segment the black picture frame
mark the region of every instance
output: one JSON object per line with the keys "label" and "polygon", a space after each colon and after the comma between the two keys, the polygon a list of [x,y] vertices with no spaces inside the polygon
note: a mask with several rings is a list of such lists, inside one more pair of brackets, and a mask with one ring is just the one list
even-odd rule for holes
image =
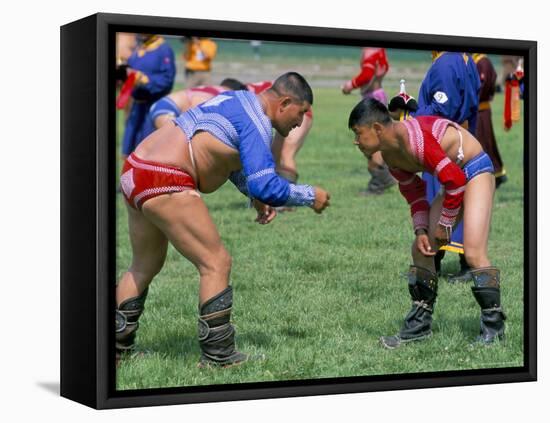
{"label": "black picture frame", "polygon": [[[536,258],[537,230],[536,165],[537,43],[528,41],[295,26],[99,13],[68,24],[61,28],[61,396],[98,409],[344,393],[532,381],[537,379],[536,301],[537,289]],[[388,48],[485,51],[495,54],[510,54],[524,57],[526,91],[524,137],[525,200],[524,231],[525,236],[524,337],[524,367],[345,378],[207,386],[117,392],[114,388],[114,356],[110,352],[114,343],[114,299],[112,284],[115,272],[114,241],[115,159],[110,143],[114,135],[114,68],[111,64],[114,53],[116,32],[140,32],[180,35],[190,34],[299,43],[340,44],[349,46],[380,45]]]}

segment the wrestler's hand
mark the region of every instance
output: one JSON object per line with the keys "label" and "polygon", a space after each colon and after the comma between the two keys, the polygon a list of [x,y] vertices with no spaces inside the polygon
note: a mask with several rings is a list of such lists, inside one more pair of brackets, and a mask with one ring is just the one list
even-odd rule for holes
{"label": "wrestler's hand", "polygon": [[425,256],[433,256],[437,253],[432,249],[427,233],[424,231],[418,231],[416,237],[416,246],[419,251]]}
{"label": "wrestler's hand", "polygon": [[312,206],[311,206],[316,213],[321,214],[324,209],[330,205],[330,194],[326,191],[319,187],[314,187],[315,193],[315,200]]}
{"label": "wrestler's hand", "polygon": [[262,224],[267,224],[271,222],[275,218],[277,214],[276,209],[255,199],[254,199],[253,203],[255,208],[257,211],[257,216],[255,222]]}
{"label": "wrestler's hand", "polygon": [[438,224],[434,235],[435,241],[438,248],[438,249],[443,246],[449,244],[451,236],[451,231],[450,227],[447,227],[440,224]]}

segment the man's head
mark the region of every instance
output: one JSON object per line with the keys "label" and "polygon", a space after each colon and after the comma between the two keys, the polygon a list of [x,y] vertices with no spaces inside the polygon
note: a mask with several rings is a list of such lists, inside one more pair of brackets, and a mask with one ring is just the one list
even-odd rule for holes
{"label": "man's head", "polygon": [[354,144],[368,157],[380,149],[380,135],[385,128],[393,122],[386,107],[380,102],[374,99],[362,99],[354,108],[349,115],[348,126],[355,134]]}
{"label": "man's head", "polygon": [[144,44],[148,43],[154,40],[157,36],[156,34],[143,33],[139,33],[138,35],[137,33],[137,39],[139,43]]}
{"label": "man's head", "polygon": [[285,138],[292,129],[301,125],[305,113],[308,112],[313,102],[313,96],[312,89],[304,78],[299,74],[295,72],[288,72],[277,78],[273,83],[272,87],[266,91],[275,100],[274,109],[270,117],[274,128]]}
{"label": "man's head", "polygon": [[229,88],[229,89],[234,91],[243,90],[247,90],[247,86],[238,80],[233,78],[225,78],[220,84],[221,86]]}

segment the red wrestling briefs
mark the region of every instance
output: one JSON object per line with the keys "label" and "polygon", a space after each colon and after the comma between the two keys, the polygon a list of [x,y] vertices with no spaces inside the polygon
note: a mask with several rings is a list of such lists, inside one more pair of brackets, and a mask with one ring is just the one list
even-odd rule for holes
{"label": "red wrestling briefs", "polygon": [[121,189],[126,200],[130,206],[136,209],[140,209],[145,201],[163,194],[179,192],[196,189],[196,183],[190,175],[178,168],[140,159],[133,152],[124,163],[120,180]]}

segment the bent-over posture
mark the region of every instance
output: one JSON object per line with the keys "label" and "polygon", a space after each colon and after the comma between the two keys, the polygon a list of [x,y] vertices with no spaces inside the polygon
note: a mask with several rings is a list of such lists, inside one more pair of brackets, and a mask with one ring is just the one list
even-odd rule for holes
{"label": "bent-over posture", "polygon": [[[377,100],[362,100],[352,111],[349,118],[349,127],[356,135],[354,143],[366,155],[380,151],[392,174],[399,181],[399,189],[409,204],[416,238],[412,246],[412,263],[408,275],[408,286],[413,304],[398,335],[381,337],[382,344],[388,348],[396,348],[405,342],[423,339],[432,334],[432,314],[437,295],[438,280],[435,273],[434,256],[438,248],[450,242],[453,227],[460,221],[464,221],[464,249],[474,282],[472,289],[475,298],[481,308],[480,336],[476,339],[483,343],[489,343],[504,336],[504,322],[505,318],[500,299],[500,273],[498,268],[492,266],[487,253],[488,238],[495,185],[494,170],[490,159],[473,135],[456,123],[437,116],[425,116],[399,122],[392,121],[385,106]],[[426,184],[416,173],[426,171],[437,177],[445,190],[434,199],[430,207],[426,197]]]}
{"label": "bent-over posture", "polygon": [[124,163],[121,179],[121,189],[127,202],[130,241],[132,246],[132,263],[119,282],[116,291],[116,345],[118,354],[132,348],[149,285],[164,264],[168,242],[196,266],[200,276],[199,301],[198,339],[201,350],[200,365],[231,365],[247,360],[248,356],[235,349],[234,329],[230,321],[232,302],[232,289],[229,285],[231,259],[198,191],[208,193],[215,191],[229,179],[246,195],[253,198],[258,214],[257,221],[262,224],[270,223],[275,216],[274,206],[310,206],[319,214],[329,205],[329,194],[321,188],[290,183],[277,175],[271,151],[272,127],[284,136],[299,125],[314,101],[311,88],[302,76],[296,73],[287,73],[278,78],[271,89],[257,96],[247,91],[231,91],[225,92],[180,115],[170,124],[164,125],[145,139]]}

